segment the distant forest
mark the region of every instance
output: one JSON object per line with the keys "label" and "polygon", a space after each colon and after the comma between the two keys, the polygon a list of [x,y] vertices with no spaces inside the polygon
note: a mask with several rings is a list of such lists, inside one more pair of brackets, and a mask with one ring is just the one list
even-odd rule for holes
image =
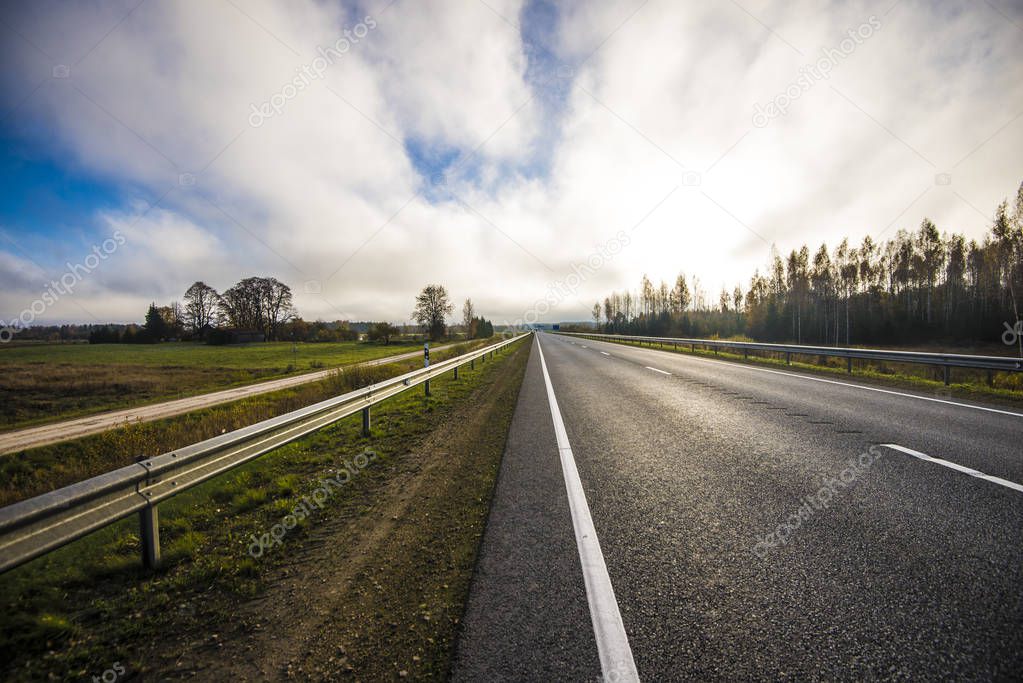
{"label": "distant forest", "polygon": [[748,337],[755,340],[833,345],[860,344],[915,344],[939,341],[962,343],[1000,341],[1003,333],[1019,319],[1023,281],[1023,183],[1011,210],[1004,200],[998,207],[990,230],[979,243],[954,233],[943,233],[927,218],[914,233],[900,229],[891,239],[877,244],[868,235],[858,247],[844,240],[832,251],[823,243],[814,251],[805,245],[783,257],[776,251],[766,273],[754,272],[747,290],[722,291],[715,301],[709,303],[698,281],[679,274],[673,287],[661,281],[658,287],[644,275],[638,293],[615,292],[593,306],[594,321],[610,332],[650,335]]}

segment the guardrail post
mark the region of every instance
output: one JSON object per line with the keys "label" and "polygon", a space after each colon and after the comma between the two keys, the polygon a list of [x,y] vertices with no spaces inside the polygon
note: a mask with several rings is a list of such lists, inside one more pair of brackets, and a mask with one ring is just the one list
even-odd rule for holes
{"label": "guardrail post", "polygon": [[424,384],[425,390],[425,396],[429,397],[430,395],[431,397],[430,381],[431,380],[427,379]]}
{"label": "guardrail post", "polygon": [[370,407],[368,406],[362,409],[362,435],[366,437],[370,436],[371,424],[371,418]]}
{"label": "guardrail post", "polygon": [[475,366],[475,359],[471,359],[473,360],[470,360],[470,369],[473,370],[474,370]]}
{"label": "guardrail post", "polygon": [[993,387],[993,372],[989,369],[987,372],[987,384],[989,387]]}
{"label": "guardrail post", "polygon": [[944,383],[946,386],[950,385],[950,366],[946,365],[943,368],[943,375]]}
{"label": "guardrail post", "polygon": [[745,348],[744,346],[743,350],[744,360],[748,360],[748,348]]}
{"label": "guardrail post", "polygon": [[[157,507],[148,501],[148,493],[138,492],[147,498],[147,504],[139,513],[140,537],[143,565],[148,569],[155,569],[159,567],[161,559],[159,532],[159,519]],[[150,476],[151,471],[147,456],[138,456],[135,461],[147,469],[146,485],[153,483]]]}
{"label": "guardrail post", "polygon": [[791,353],[786,351],[785,355],[786,359],[786,364],[789,365],[791,364]]}
{"label": "guardrail post", "polygon": [[459,379],[459,366],[455,366],[454,371],[454,379],[457,380]]}
{"label": "guardrail post", "polygon": [[848,374],[852,374],[853,368],[853,360],[851,356],[847,358],[847,372]]}
{"label": "guardrail post", "polygon": [[694,353],[695,353],[695,343],[691,344],[691,352]]}
{"label": "guardrail post", "polygon": [[142,558],[144,566],[148,569],[155,569],[159,567],[161,559],[159,531],[158,511],[156,505],[149,505],[139,512],[140,527],[140,536],[142,547]]}

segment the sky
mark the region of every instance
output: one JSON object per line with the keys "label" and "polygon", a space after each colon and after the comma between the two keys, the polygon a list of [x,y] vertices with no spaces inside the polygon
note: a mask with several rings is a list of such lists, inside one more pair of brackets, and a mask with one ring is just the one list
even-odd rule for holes
{"label": "sky", "polygon": [[941,229],[982,238],[1000,200],[1014,196],[1023,172],[1023,6],[1006,0],[980,2],[636,1],[386,0],[379,2],[192,0],[4,3],[0,12],[0,319],[44,324],[140,321],[149,302],[176,301],[198,279],[222,291],[245,276],[273,276],[290,285],[303,318],[407,321],[417,292],[428,283],[443,284],[457,303],[471,296],[478,312],[495,322],[580,320],[610,291],[636,287],[642,275],[672,282],[680,271],[698,278],[712,303],[722,287],[741,286],[778,251],[889,236],[928,217]]}

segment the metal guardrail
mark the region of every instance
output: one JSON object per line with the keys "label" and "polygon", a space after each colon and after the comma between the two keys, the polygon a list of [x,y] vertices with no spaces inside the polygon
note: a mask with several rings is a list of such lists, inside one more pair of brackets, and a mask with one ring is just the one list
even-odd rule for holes
{"label": "metal guardrail", "polygon": [[657,337],[587,333],[559,332],[563,334],[607,341],[637,342],[663,345],[671,344],[675,347],[689,345],[694,352],[699,347],[710,349],[733,349],[742,350],[745,358],[751,350],[784,354],[786,362],[790,364],[792,354],[847,358],[847,372],[852,373],[854,359],[870,360],[942,366],[944,382],[948,386],[951,376],[950,369],[954,367],[1013,372],[1023,371],[1023,358],[970,355],[838,347],[794,345],[685,338]]}
{"label": "metal guardrail", "polygon": [[457,380],[459,367],[481,361],[528,335],[524,334],[453,358],[225,434],[154,457],[142,459],[136,463],[0,509],[0,572],[6,571],[133,514],[139,513],[144,564],[155,568],[160,562],[158,511],[159,503],[332,423],[361,411],[363,418],[363,434],[370,434],[370,407],[420,384],[425,385],[425,393],[430,396],[430,380],[452,370]]}

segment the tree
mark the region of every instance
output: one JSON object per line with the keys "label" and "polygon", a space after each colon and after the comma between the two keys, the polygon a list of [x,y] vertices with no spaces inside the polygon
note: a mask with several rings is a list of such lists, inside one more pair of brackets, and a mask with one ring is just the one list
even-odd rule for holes
{"label": "tree", "polygon": [[450,302],[446,289],[441,285],[430,284],[426,286],[416,298],[416,306],[411,316],[426,330],[432,340],[437,340],[443,337],[446,331],[446,324],[445,319],[455,308]]}
{"label": "tree", "polygon": [[262,331],[268,340],[277,339],[282,325],[295,317],[296,313],[292,305],[292,293],[289,287],[274,278],[250,277],[244,279],[224,292],[220,300],[220,310],[234,328]]}
{"label": "tree", "polygon": [[382,341],[385,345],[389,344],[392,337],[398,335],[400,332],[399,328],[387,322],[379,322],[369,326],[367,333],[368,338],[372,341]]}
{"label": "tree", "polygon": [[160,310],[153,301],[150,305],[145,316],[145,322],[143,327],[144,333],[148,341],[155,342],[162,341],[167,335],[167,323]]}
{"label": "tree", "polygon": [[601,317],[601,306],[599,302],[595,302],[593,306],[591,312],[592,317],[595,325],[599,325]]}
{"label": "tree", "polygon": [[473,318],[471,325],[473,332],[472,338],[476,339],[477,338],[481,339],[493,336],[493,326],[491,322],[481,317]]}
{"label": "tree", "polygon": [[182,312],[180,304],[176,301],[167,306],[162,306],[157,309],[165,324],[164,333],[164,338],[179,338],[184,330],[182,319]]}
{"label": "tree", "polygon": [[671,294],[673,313],[679,317],[688,309],[691,301],[690,291],[684,273],[680,273],[677,278],[675,286]]}
{"label": "tree", "polygon": [[463,324],[465,328],[466,337],[471,339],[471,329],[472,322],[475,317],[475,310],[470,298],[467,298],[464,303],[462,311],[463,317]]}
{"label": "tree", "polygon": [[194,334],[201,337],[213,326],[221,304],[219,295],[216,290],[200,280],[189,287],[184,296],[185,303],[184,314],[184,321],[188,329]]}

